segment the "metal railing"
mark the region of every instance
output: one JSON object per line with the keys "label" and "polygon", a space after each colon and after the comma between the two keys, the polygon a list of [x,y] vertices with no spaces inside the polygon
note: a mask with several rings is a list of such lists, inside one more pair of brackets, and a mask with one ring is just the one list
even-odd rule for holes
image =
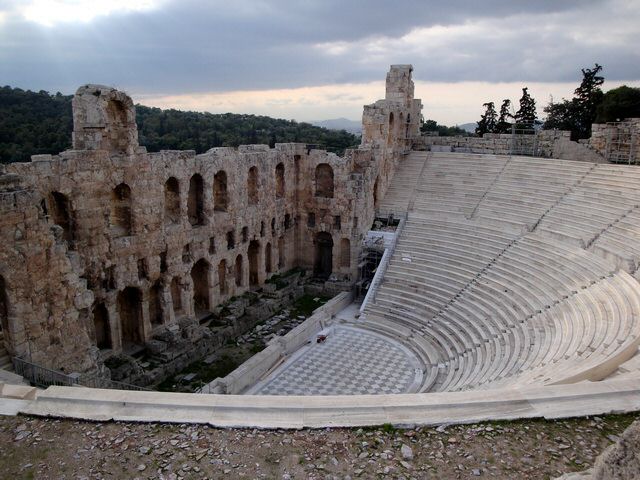
{"label": "metal railing", "polygon": [[398,239],[401,234],[407,220],[407,215],[406,213],[402,216],[395,217],[401,219],[395,231],[395,234],[391,243],[385,250],[372,281],[359,310],[362,313],[365,309],[368,303],[371,301],[375,302],[377,291],[386,271],[387,267],[394,252]]}
{"label": "metal railing", "polygon": [[119,382],[98,376],[75,374],[67,374],[44,367],[14,356],[13,362],[15,373],[23,377],[33,385],[39,387],[44,388],[55,385],[60,386],[81,386],[91,388],[116,389],[125,390],[150,391],[150,389],[123,382]]}

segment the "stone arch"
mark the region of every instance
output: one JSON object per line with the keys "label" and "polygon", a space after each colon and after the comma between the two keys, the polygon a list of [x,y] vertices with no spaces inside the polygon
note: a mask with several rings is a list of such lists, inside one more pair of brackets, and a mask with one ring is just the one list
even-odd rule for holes
{"label": "stone arch", "polygon": [[227,271],[227,264],[225,259],[222,259],[218,265],[218,277],[219,291],[220,295],[226,295],[227,293],[226,275]]}
{"label": "stone arch", "polygon": [[333,198],[334,194],[334,173],[332,167],[326,163],[320,163],[315,170],[315,186],[316,190],[315,195],[316,197]]}
{"label": "stone arch", "polygon": [[127,106],[121,101],[117,99],[110,99],[107,103],[106,110],[107,116],[107,120],[110,125],[111,135],[109,135],[110,145],[111,149],[118,152],[126,152],[129,145],[129,136],[127,130],[129,126],[127,110]]}
{"label": "stone arch", "polygon": [[214,176],[214,186],[213,190],[214,196],[214,211],[226,212],[228,208],[229,203],[228,192],[228,184],[227,175],[224,170],[219,170]]}
{"label": "stone arch", "polygon": [[235,263],[235,282],[236,286],[242,286],[243,282],[243,260],[242,255],[238,255],[236,258]]}
{"label": "stone arch", "polygon": [[49,210],[54,223],[63,229],[63,237],[68,243],[71,248],[74,237],[74,228],[70,202],[67,196],[57,191],[54,191],[49,194]]}
{"label": "stone arch", "polygon": [[278,240],[278,269],[282,269],[285,268],[286,263],[285,252],[285,241],[284,236],[280,236]]}
{"label": "stone arch", "polygon": [[253,166],[248,171],[247,185],[248,199],[249,205],[257,205],[259,200],[259,184],[258,171],[257,167]]}
{"label": "stone arch", "polygon": [[163,323],[162,286],[160,281],[156,281],[150,289],[149,294],[149,319],[152,325],[155,326],[162,325]]}
{"label": "stone arch", "polygon": [[347,238],[342,238],[340,242],[340,266],[343,268],[350,268],[351,260],[350,240]]}
{"label": "stone arch", "polygon": [[270,242],[268,242],[265,247],[265,269],[266,273],[272,273],[273,268],[272,263],[272,247]]}
{"label": "stone arch", "polygon": [[171,177],[165,182],[164,191],[164,218],[166,223],[170,223],[172,224],[179,223],[180,219],[180,193],[179,182],[175,177]]}
{"label": "stone arch", "polygon": [[117,308],[120,321],[122,336],[122,344],[125,349],[132,346],[144,344],[143,318],[142,307],[142,294],[139,288],[133,287],[127,287],[118,293],[117,300]]}
{"label": "stone arch", "polygon": [[284,164],[281,162],[276,165],[275,171],[275,179],[276,189],[275,193],[277,198],[283,198],[285,194],[285,169]]}
{"label": "stone arch", "polygon": [[192,226],[199,226],[204,224],[204,182],[202,176],[196,173],[191,177],[189,187],[187,208],[189,221]]}
{"label": "stone arch", "polygon": [[205,259],[201,259],[195,263],[191,270],[191,276],[193,284],[193,293],[194,311],[197,315],[199,312],[210,311],[209,286],[209,271],[210,265]]}
{"label": "stone arch", "polygon": [[314,274],[317,277],[327,279],[331,275],[333,266],[333,239],[330,233],[326,232],[318,232],[315,237],[315,251]]}
{"label": "stone arch", "polygon": [[93,306],[92,311],[94,325],[96,346],[100,349],[112,349],[113,347],[111,336],[111,331],[108,310],[103,302],[95,302]]}
{"label": "stone arch", "polygon": [[126,236],[131,235],[132,229],[132,196],[130,187],[125,183],[121,183],[112,190],[111,201],[110,226],[115,236]]}
{"label": "stone arch", "polygon": [[390,111],[389,117],[389,121],[387,139],[387,145],[389,145],[392,143],[394,126],[394,113]]}
{"label": "stone arch", "polygon": [[182,300],[182,290],[179,277],[175,276],[171,281],[170,289],[173,308],[174,316],[177,317],[181,314],[183,309]]}
{"label": "stone arch", "polygon": [[256,240],[252,240],[249,244],[248,250],[249,272],[249,280],[250,286],[257,286],[259,283],[259,265],[260,243]]}

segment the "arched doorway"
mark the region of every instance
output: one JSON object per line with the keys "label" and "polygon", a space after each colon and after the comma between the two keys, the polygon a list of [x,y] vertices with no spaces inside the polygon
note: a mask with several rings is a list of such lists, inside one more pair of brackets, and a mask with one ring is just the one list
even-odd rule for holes
{"label": "arched doorway", "polygon": [[121,183],[112,190],[111,204],[110,225],[115,236],[126,236],[131,235],[132,227],[131,189],[127,184]]}
{"label": "arched doorway", "polygon": [[315,197],[333,198],[334,194],[334,175],[332,167],[328,164],[322,163],[316,167],[315,174]]}
{"label": "arched doorway", "polygon": [[286,263],[285,252],[285,241],[283,236],[280,236],[278,240],[278,269],[282,269],[284,268]]}
{"label": "arched doorway", "polygon": [[227,293],[226,275],[227,267],[226,260],[222,259],[219,263],[218,268],[218,277],[219,291],[220,295],[226,295]]}
{"label": "arched doorway", "polygon": [[327,232],[318,232],[315,239],[315,252],[314,275],[317,277],[325,279],[329,277],[332,273],[333,255],[333,240],[331,235]]}
{"label": "arched doorway", "polygon": [[112,344],[109,317],[106,306],[101,301],[94,304],[92,311],[94,323],[96,346],[100,349],[112,349]]}
{"label": "arched doorway", "polygon": [[249,268],[249,281],[251,286],[255,286],[259,284],[259,257],[260,245],[258,241],[252,240],[249,244],[248,250]]}
{"label": "arched doorway", "polygon": [[276,167],[275,171],[276,189],[276,198],[283,198],[285,194],[285,168],[283,163],[279,163]]}
{"label": "arched doorway", "polygon": [[267,243],[265,247],[265,269],[266,273],[271,273],[273,268],[272,265],[272,250],[271,243]]}
{"label": "arched doorway", "polygon": [[144,339],[143,326],[142,303],[142,293],[138,288],[132,287],[128,287],[118,293],[117,302],[117,308],[121,326],[122,336],[122,344],[124,349],[137,345],[143,344]]}
{"label": "arched doorway", "polygon": [[180,201],[179,182],[175,177],[171,177],[165,182],[164,197],[164,212],[165,222],[171,224],[179,223],[180,219]]}
{"label": "arched doorway", "polygon": [[188,203],[187,207],[189,221],[192,226],[204,225],[204,183],[201,175],[195,173],[190,180],[188,196]]}
{"label": "arched doorway", "polygon": [[163,323],[162,293],[162,288],[159,281],[156,281],[150,290],[149,297],[149,318],[152,325],[155,326],[162,325]]}
{"label": "arched doorway", "polygon": [[374,183],[373,192],[373,200],[374,208],[378,208],[379,194],[379,176],[377,176]]}
{"label": "arched doorway", "polygon": [[73,233],[73,228],[70,203],[67,196],[59,192],[55,191],[49,195],[49,207],[54,223],[62,227],[64,239],[68,242],[70,247],[72,247]]}
{"label": "arched doorway", "polygon": [[258,204],[259,196],[259,185],[258,172],[257,168],[254,166],[249,169],[248,174],[247,184],[248,200],[248,205],[254,205]]}
{"label": "arched doorway", "polygon": [[229,201],[228,196],[227,175],[224,170],[219,170],[214,176],[214,211],[226,212],[228,207]]}
{"label": "arched doorway", "polygon": [[171,296],[175,318],[182,314],[182,289],[180,283],[179,277],[174,277],[171,282]]}
{"label": "arched doorway", "polygon": [[236,258],[235,263],[235,282],[236,286],[242,286],[243,282],[243,274],[242,270],[243,266],[242,264],[243,262],[242,255],[238,255]]}
{"label": "arched doorway", "polygon": [[192,267],[191,274],[193,285],[193,292],[194,310],[196,314],[208,311],[210,310],[209,293],[209,264],[205,259],[201,259]]}
{"label": "arched doorway", "polygon": [[349,268],[350,266],[351,259],[350,244],[350,240],[346,238],[342,238],[340,242],[340,266],[343,268]]}

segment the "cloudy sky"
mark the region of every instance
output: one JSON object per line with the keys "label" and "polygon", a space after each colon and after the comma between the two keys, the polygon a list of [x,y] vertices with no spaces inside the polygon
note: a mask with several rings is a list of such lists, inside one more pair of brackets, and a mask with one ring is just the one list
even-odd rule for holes
{"label": "cloudy sky", "polygon": [[384,74],[393,63],[413,63],[417,97],[423,100],[425,116],[448,125],[476,121],[486,100],[519,99],[521,87],[527,85],[539,103],[539,114],[551,98],[569,97],[581,78],[580,69],[598,63],[604,65],[605,89],[624,84],[640,86],[640,0],[471,0],[461,1],[395,0],[0,0],[0,84],[27,89],[71,93],[82,83],[102,83],[126,90],[139,104],[216,112],[254,113],[307,121],[341,117],[359,120],[362,106],[384,96]]}

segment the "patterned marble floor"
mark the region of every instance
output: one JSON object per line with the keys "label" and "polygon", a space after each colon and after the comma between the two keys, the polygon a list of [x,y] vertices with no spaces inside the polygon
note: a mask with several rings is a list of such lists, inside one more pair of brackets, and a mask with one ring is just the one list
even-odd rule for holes
{"label": "patterned marble floor", "polygon": [[411,352],[389,339],[357,328],[339,326],[331,328],[325,342],[319,344],[314,342],[298,351],[283,365],[276,370],[264,381],[253,387],[248,393],[268,395],[344,395],[367,394],[393,394],[410,392],[414,386],[419,384],[422,374],[418,368],[418,362]]}

